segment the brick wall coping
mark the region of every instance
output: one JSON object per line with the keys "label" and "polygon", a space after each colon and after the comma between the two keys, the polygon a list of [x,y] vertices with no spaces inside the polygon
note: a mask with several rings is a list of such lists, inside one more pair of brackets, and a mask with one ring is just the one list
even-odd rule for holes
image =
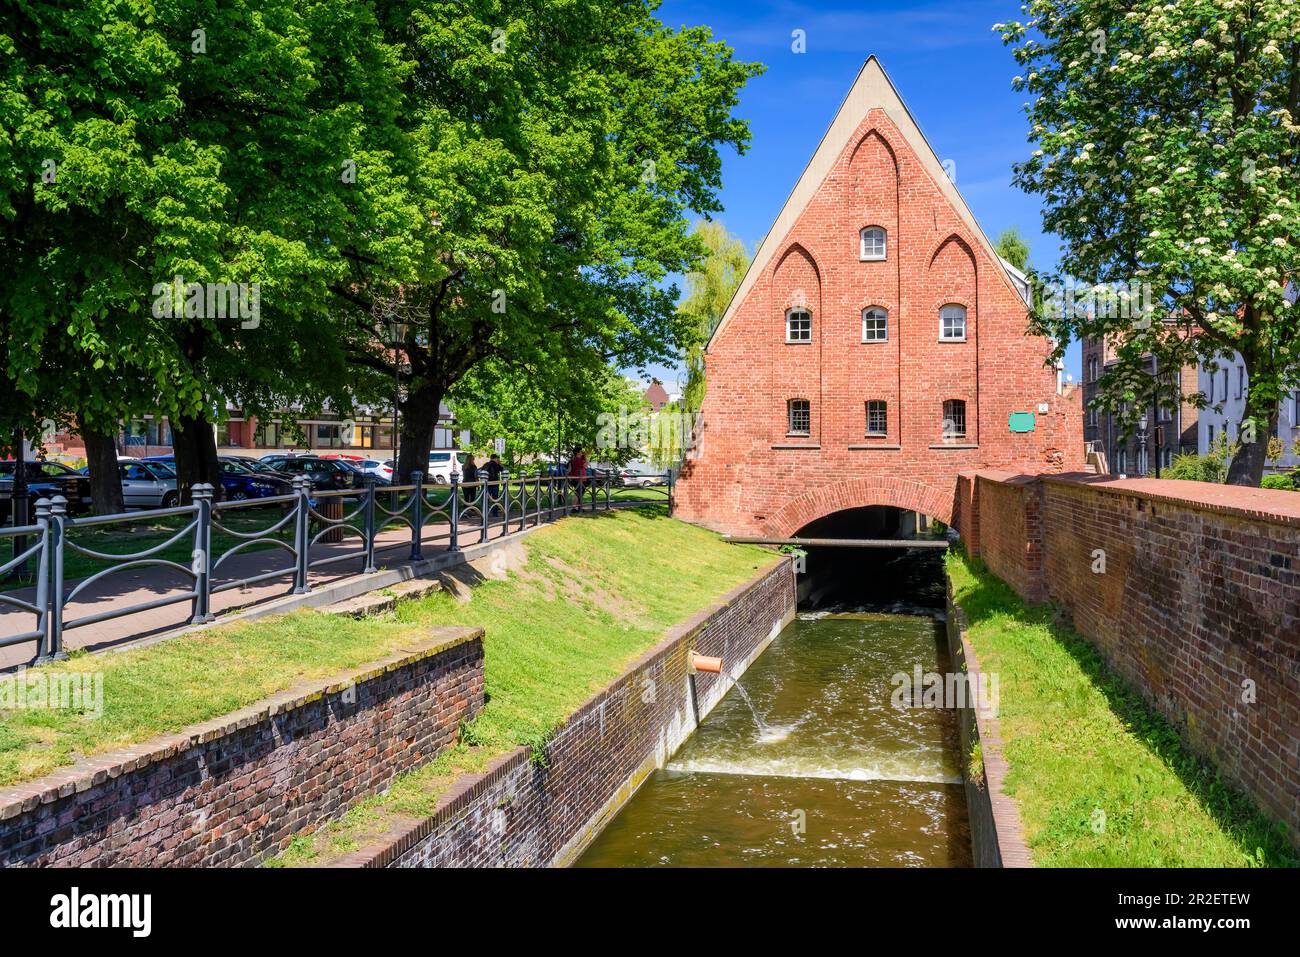
{"label": "brick wall coping", "polygon": [[84,757],[73,765],[27,782],[0,789],[0,820],[8,819],[76,793],[83,792],[105,781],[173,757],[197,745],[210,742],[278,715],[290,712],[330,694],[334,694],[468,642],[483,639],[483,628],[445,626],[431,629],[431,635],[417,642],[413,647],[328,678],[303,682],[242,708],[170,734],[161,735],[128,747]]}
{"label": "brick wall coping", "polygon": [[[461,774],[437,801],[433,814],[405,827],[396,828],[385,835],[380,842],[366,846],[335,860],[330,866],[341,868],[386,868],[407,850],[426,837],[500,779],[531,758],[531,748],[521,745],[493,759],[483,772]],[[755,576],[728,591],[718,600],[667,631],[664,638],[625,667],[621,673],[571,712],[569,719],[591,708],[647,663],[678,642],[704,627],[710,618],[729,606],[767,577],[780,561],[762,564]]]}
{"label": "brick wall coping", "polygon": [[993,470],[970,470],[959,474],[967,478],[979,478],[1005,485],[1025,486],[1039,480],[1049,483],[1094,489],[1106,493],[1138,498],[1293,527],[1300,527],[1300,494],[1286,490],[1267,489],[1178,480],[1146,478],[1122,479],[1089,473],[1056,473],[1029,475]]}

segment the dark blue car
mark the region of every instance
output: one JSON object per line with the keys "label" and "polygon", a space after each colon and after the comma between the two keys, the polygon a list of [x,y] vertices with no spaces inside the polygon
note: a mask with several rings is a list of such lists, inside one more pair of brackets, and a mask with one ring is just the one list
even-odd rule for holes
{"label": "dark blue car", "polygon": [[[227,501],[239,501],[291,494],[292,486],[290,481],[281,477],[258,473],[233,459],[219,456],[218,461],[221,470],[220,479],[223,491],[223,499]],[[160,461],[174,467],[174,455],[150,457],[141,461]]]}

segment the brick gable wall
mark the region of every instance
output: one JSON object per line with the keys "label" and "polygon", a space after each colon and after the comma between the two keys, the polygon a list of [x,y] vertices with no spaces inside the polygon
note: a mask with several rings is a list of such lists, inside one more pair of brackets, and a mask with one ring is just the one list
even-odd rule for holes
{"label": "brick gable wall", "polygon": [[[1082,410],[1079,395],[1058,396],[1045,339],[1026,336],[1027,310],[1001,266],[951,205],[884,109],[870,110],[705,357],[707,385],[696,449],[685,465],[678,490],[679,515],[692,521],[735,533],[789,534],[820,515],[788,505],[802,495],[844,507],[892,503],[950,521],[959,470],[989,466],[1035,473],[1082,468]],[[967,309],[967,339],[963,342],[939,342],[941,306],[958,303]],[[884,261],[860,261],[859,230],[875,224],[888,230],[888,253]],[[944,400],[966,401],[967,438],[945,443],[942,435]],[[794,305],[813,313],[812,342],[786,343],[785,314]],[[889,311],[888,341],[862,342],[862,309],[876,305]],[[808,436],[787,435],[787,400],[801,397],[812,404]],[[870,399],[888,402],[888,434],[866,436],[865,403]],[[1035,411],[1037,428],[1023,435],[1009,432],[1008,414]],[[888,502],[858,500],[843,506],[848,490],[891,489]],[[1039,403],[1050,403],[1050,413],[1037,413]]]}

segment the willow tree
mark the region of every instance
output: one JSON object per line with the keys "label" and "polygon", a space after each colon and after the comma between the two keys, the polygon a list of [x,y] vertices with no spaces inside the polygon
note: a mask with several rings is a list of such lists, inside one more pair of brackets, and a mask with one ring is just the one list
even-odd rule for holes
{"label": "willow tree", "polygon": [[1118,360],[1101,378],[1099,407],[1113,412],[1130,428],[1150,397],[1150,356],[1167,370],[1240,352],[1250,383],[1228,482],[1259,485],[1280,399],[1300,384],[1300,311],[1285,289],[1300,267],[1300,7],[1290,0],[1028,0],[1026,21],[997,25],[1025,72],[1013,84],[1026,92],[1033,155],[1014,169],[1017,185],[1042,197],[1044,228],[1063,240],[1059,271],[1045,279],[1135,292],[1117,308],[1089,306],[1037,311],[1035,327],[1058,341],[1058,354],[1073,337],[1108,335],[1116,343]]}
{"label": "willow tree", "polygon": [[635,371],[674,358],[689,324],[673,307],[677,297],[667,278],[692,267],[705,250],[689,233],[688,214],[717,211],[722,147],[746,148],[749,128],[732,114],[742,86],[759,68],[738,61],[703,28],[667,29],[651,15],[656,3],[615,0],[532,0],[508,5],[485,1],[385,4],[389,41],[404,50],[410,69],[394,77],[406,122],[407,149],[389,171],[396,209],[418,209],[420,229],[357,230],[337,238],[353,271],[336,285],[350,362],[390,381],[400,381],[401,431],[400,475],[426,465],[439,403],[480,362],[502,359],[502,369],[545,369],[556,354],[582,354]]}
{"label": "willow tree", "polygon": [[698,412],[704,397],[705,385],[704,348],[720,321],[742,280],[751,259],[742,240],[728,232],[722,223],[701,221],[695,227],[694,234],[703,244],[707,251],[704,259],[686,275],[686,295],[678,309],[688,321],[689,338],[683,343],[683,357],[686,363],[688,379],[684,389],[683,402],[686,413]]}

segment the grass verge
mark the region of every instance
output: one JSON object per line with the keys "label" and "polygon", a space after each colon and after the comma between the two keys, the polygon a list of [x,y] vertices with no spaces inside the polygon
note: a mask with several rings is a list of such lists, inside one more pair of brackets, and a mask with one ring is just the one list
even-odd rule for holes
{"label": "grass verge", "polygon": [[980,562],[954,550],[946,559],[956,598],[968,618],[970,638],[985,672],[1000,675],[1000,722],[1009,766],[1005,790],[1019,801],[1028,843],[1036,865],[1063,867],[1168,867],[1297,866],[1297,858],[1280,825],[1273,824],[1211,767],[1184,748],[1174,728],[1106,665],[1095,647],[1061,620],[1055,608],[1027,605]]}

